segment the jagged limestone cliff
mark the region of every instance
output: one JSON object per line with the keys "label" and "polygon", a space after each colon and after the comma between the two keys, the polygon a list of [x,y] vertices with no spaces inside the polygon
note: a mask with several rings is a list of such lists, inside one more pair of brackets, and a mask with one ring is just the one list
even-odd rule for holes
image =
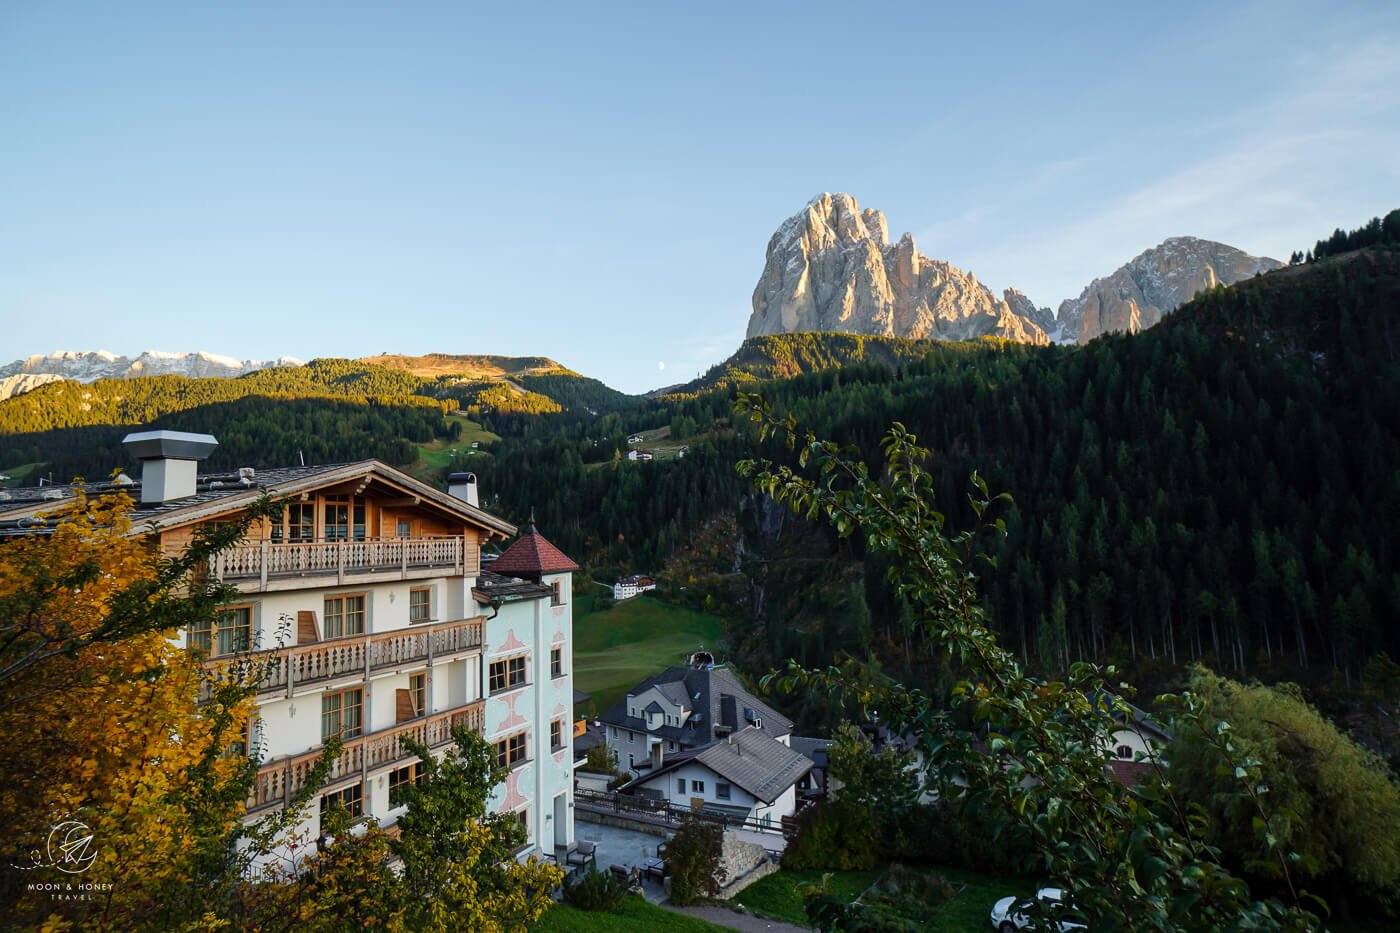
{"label": "jagged limestone cliff", "polygon": [[884,215],[876,210],[862,210],[851,195],[826,193],[813,198],[804,209],[784,222],[769,241],[764,269],[755,289],[747,336],[810,331],[831,331],[883,336],[959,340],[991,335],[1029,343],[1047,343],[1044,328],[1000,300],[971,274],[921,254],[909,232],[891,244]]}
{"label": "jagged limestone cliff", "polygon": [[1262,272],[1280,268],[1283,263],[1267,257],[1255,257],[1226,244],[1190,237],[1174,237],[1144,252],[1108,276],[1096,279],[1076,298],[1061,303],[1057,320],[1061,341],[1083,343],[1106,332],[1136,332],[1158,323],[1163,316],[1191,299],[1197,293],[1219,284],[1229,285]]}

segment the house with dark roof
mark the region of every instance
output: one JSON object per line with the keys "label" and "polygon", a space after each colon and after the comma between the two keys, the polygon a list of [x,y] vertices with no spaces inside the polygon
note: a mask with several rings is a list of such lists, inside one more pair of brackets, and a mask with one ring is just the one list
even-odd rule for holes
{"label": "house with dark roof", "polygon": [[631,770],[659,767],[666,755],[697,749],[753,725],[772,738],[786,744],[793,724],[787,719],[747,691],[728,668],[700,664],[688,666],[674,666],[637,684],[620,700],[598,718],[606,730],[607,743],[618,755],[619,766]]}
{"label": "house with dark roof", "polygon": [[[676,802],[703,801],[705,806],[727,811],[739,808],[753,814],[787,815],[796,804],[793,784],[811,769],[812,761],[789,747],[793,723],[748,691],[727,667],[712,665],[709,654],[698,652],[689,666],[674,666],[635,685],[626,696],[599,717],[609,747],[617,754],[619,766],[637,776],[629,787]],[[708,777],[689,772],[713,768],[718,751],[700,755],[718,744],[729,744],[737,756],[746,748],[751,752],[750,768],[767,769],[768,778],[789,781],[773,796],[773,786],[747,772],[741,786],[717,772]],[[662,774],[672,775],[671,765],[686,765],[687,772],[664,784],[652,779]],[[674,782],[683,778],[689,782],[683,797]],[[743,746],[734,746],[731,740],[743,734]],[[736,786],[743,793],[734,797]]]}
{"label": "house with dark roof", "polygon": [[622,791],[665,800],[674,805],[720,813],[726,816],[777,825],[783,817],[793,815],[797,806],[797,784],[813,769],[813,762],[807,756],[770,736],[757,726],[750,725],[700,748],[675,754],[622,787]]}

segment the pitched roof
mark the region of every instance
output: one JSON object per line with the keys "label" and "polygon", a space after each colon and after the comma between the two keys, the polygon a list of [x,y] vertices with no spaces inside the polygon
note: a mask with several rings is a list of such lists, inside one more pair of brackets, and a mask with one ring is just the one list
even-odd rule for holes
{"label": "pitched roof", "polygon": [[747,728],[696,751],[668,757],[662,767],[635,780],[629,786],[645,783],[686,763],[701,764],[725,780],[736,785],[767,804],[771,804],[813,767],[813,761],[756,728]]}
{"label": "pitched roof", "polygon": [[[368,460],[355,462],[228,473],[199,474],[194,495],[159,503],[140,503],[141,481],[87,483],[85,489],[89,497],[125,492],[136,501],[131,516],[133,534],[146,534],[156,526],[169,528],[240,510],[254,503],[264,494],[277,498],[352,479],[367,478],[420,499],[424,503],[451,512],[485,530],[503,537],[516,532],[515,526],[479,508],[436,489],[380,461]],[[33,517],[55,509],[74,496],[73,486],[56,485],[0,490],[0,520],[17,533],[33,533],[38,526]]]}
{"label": "pitched roof", "polygon": [[684,727],[665,726],[648,730],[642,718],[629,716],[626,696],[598,717],[602,722],[676,740],[684,746],[705,745],[715,738],[714,729],[717,725],[737,732],[750,724],[744,715],[744,709],[751,709],[762,722],[762,731],[775,738],[790,734],[792,722],[746,690],[729,669],[672,666],[661,673],[643,680],[627,692],[636,697],[654,686],[671,700],[690,707],[693,711]]}
{"label": "pitched roof", "polygon": [[511,575],[553,573],[577,570],[579,566],[540,534],[532,523],[525,534],[512,543],[491,565],[492,572]]}

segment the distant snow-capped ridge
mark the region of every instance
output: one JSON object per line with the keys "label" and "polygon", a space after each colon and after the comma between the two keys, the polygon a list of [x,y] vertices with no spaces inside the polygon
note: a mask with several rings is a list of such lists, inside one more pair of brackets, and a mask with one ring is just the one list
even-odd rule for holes
{"label": "distant snow-capped ridge", "polygon": [[[240,360],[232,357],[200,351],[192,352],[170,352],[147,350],[135,357],[127,357],[100,350],[96,351],[58,351],[44,355],[37,354],[0,367],[0,399],[16,395],[53,379],[65,379],[86,383],[106,378],[133,378],[143,376],[180,375],[194,378],[235,377],[266,368],[303,366],[305,361],[285,356],[272,360]],[[11,379],[25,376],[50,378]]]}

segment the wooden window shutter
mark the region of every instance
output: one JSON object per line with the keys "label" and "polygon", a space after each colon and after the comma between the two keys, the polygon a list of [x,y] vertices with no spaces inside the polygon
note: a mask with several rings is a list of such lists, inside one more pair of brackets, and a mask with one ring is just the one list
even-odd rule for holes
{"label": "wooden window shutter", "polygon": [[313,610],[302,610],[297,613],[298,630],[297,635],[297,644],[303,644],[315,643],[320,640],[317,621],[317,613]]}
{"label": "wooden window shutter", "polygon": [[399,687],[396,691],[396,722],[400,723],[417,718],[411,690]]}

